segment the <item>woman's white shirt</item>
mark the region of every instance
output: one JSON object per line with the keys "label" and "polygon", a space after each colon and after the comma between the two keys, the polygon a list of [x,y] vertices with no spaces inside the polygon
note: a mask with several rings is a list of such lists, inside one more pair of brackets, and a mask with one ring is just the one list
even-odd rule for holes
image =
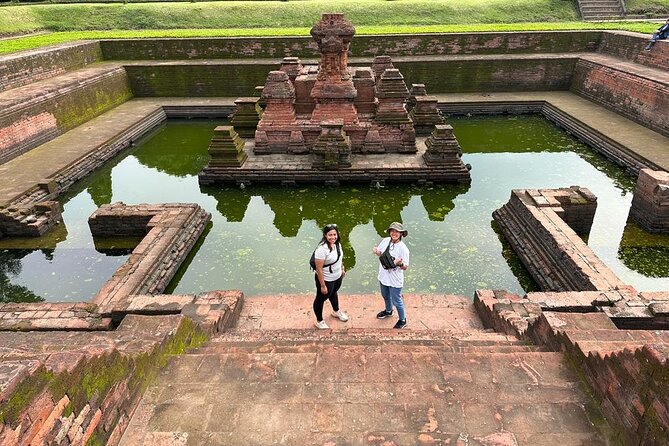
{"label": "woman's white shirt", "polygon": [[337,280],[342,274],[343,251],[341,249],[341,244],[339,247],[341,255],[337,261],[337,247],[333,248],[331,252],[327,243],[326,243],[318,246],[315,251],[315,259],[323,260],[325,265],[335,262],[332,266],[323,266],[323,277],[326,282],[331,282]]}
{"label": "woman's white shirt", "polygon": [[[383,268],[379,261],[379,268],[378,279],[380,283],[386,286],[390,286],[396,288],[402,288],[404,281],[404,271],[399,267],[387,270]],[[390,254],[395,258],[402,258],[404,266],[409,266],[410,260],[410,253],[408,248],[403,241],[400,241],[391,245]],[[380,243],[377,248],[382,252],[386,249],[391,241],[391,237],[385,237]]]}

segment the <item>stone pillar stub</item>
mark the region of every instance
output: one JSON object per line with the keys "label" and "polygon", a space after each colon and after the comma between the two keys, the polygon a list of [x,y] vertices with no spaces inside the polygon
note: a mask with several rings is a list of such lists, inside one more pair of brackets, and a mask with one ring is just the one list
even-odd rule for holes
{"label": "stone pillar stub", "polygon": [[638,177],[630,211],[630,217],[640,226],[649,232],[656,233],[669,233],[669,172],[657,171],[649,169],[641,169]]}
{"label": "stone pillar stub", "polygon": [[412,120],[417,135],[429,135],[433,130],[436,125],[445,124],[445,120],[438,108],[438,101],[436,96],[422,95],[414,98],[415,104],[409,115]]}
{"label": "stone pillar stub", "polygon": [[374,73],[376,81],[378,82],[385,70],[389,69],[393,69],[395,68],[393,64],[390,56],[384,55],[374,57],[372,66],[372,70]]}
{"label": "stone pillar stub", "polygon": [[299,57],[284,57],[281,64],[280,70],[286,72],[292,83],[300,73],[302,66]]}
{"label": "stone pillar stub", "polygon": [[259,97],[241,97],[234,101],[236,107],[231,118],[231,123],[235,129],[235,130],[241,137],[248,138],[254,137],[255,131],[260,120],[263,112],[259,104]]}
{"label": "stone pillar stub", "polygon": [[244,142],[232,126],[217,126],[214,131],[214,135],[208,149],[211,159],[209,165],[212,166],[235,167],[241,167],[247,159],[247,155],[244,151]]}
{"label": "stone pillar stub", "polygon": [[406,104],[406,107],[409,112],[415,107],[416,103],[416,97],[421,96],[426,96],[427,94],[425,84],[412,84],[412,85],[409,91],[410,96],[409,97]]}
{"label": "stone pillar stub", "polygon": [[433,131],[426,141],[426,149],[423,158],[427,166],[447,169],[455,175],[459,175],[464,180],[471,181],[471,177],[470,172],[471,166],[464,164],[461,159],[462,152],[458,142],[453,133],[453,129],[450,125],[440,124],[435,126]]}

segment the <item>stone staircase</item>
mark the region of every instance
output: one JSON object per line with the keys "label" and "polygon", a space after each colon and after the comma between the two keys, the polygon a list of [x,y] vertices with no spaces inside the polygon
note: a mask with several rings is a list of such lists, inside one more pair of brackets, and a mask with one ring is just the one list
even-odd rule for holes
{"label": "stone staircase", "polygon": [[625,8],[623,0],[577,0],[583,21],[615,20],[625,18]]}
{"label": "stone staircase", "polygon": [[450,445],[537,445],[550,441],[563,445],[608,445],[598,428],[599,413],[579,384],[577,376],[564,361],[561,353],[548,352],[510,336],[483,329],[468,298],[452,296],[406,296],[410,328],[400,331],[391,328],[395,321],[374,319],[379,296],[340,296],[340,301],[352,319],[346,324],[328,316],[332,330],[311,329],[310,296],[270,296],[246,299],[237,327],[212,339],[208,344],[186,355],[174,358],[153,386],[149,388],[131,420],[120,445],[195,444],[240,445],[264,444],[401,445],[411,444]]}

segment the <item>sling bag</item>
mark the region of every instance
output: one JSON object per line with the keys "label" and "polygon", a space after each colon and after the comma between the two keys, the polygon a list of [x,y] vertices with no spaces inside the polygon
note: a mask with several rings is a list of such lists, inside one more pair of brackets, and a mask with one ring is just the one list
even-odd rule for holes
{"label": "sling bag", "polygon": [[392,240],[390,240],[385,250],[379,257],[379,261],[384,269],[393,269],[398,266],[394,263],[395,258],[389,252]]}

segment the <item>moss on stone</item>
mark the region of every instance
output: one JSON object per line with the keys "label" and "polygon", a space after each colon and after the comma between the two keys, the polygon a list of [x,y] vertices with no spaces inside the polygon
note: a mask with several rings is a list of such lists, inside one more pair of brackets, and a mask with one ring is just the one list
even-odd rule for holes
{"label": "moss on stone", "polygon": [[41,367],[38,371],[29,376],[20,383],[12,393],[6,402],[0,406],[0,423],[13,426],[19,421],[22,413],[29,408],[34,399],[41,395],[48,384],[53,378],[53,374]]}
{"label": "moss on stone", "polygon": [[[157,375],[158,370],[166,365],[170,356],[184,353],[188,350],[202,345],[207,339],[207,335],[190,319],[184,317],[173,336],[150,354],[144,353],[132,358],[117,351],[84,360],[71,371],[56,375],[42,368],[22,381],[4,404],[0,405],[0,423],[15,425],[21,421],[21,416],[42,393],[48,392],[53,401],[59,401],[65,394],[71,400],[64,410],[63,416],[68,416],[73,413],[78,414],[93,398],[100,405],[115,387],[126,380],[128,387],[128,396],[141,395]],[[86,445],[104,445],[111,432],[102,431],[98,428]]]}
{"label": "moss on stone", "polygon": [[54,108],[53,112],[58,124],[59,128],[64,131],[74,128],[105,112],[114,108],[132,98],[132,92],[125,76],[118,76],[105,81],[98,84],[89,89],[79,91],[71,94],[59,101],[58,106]]}

